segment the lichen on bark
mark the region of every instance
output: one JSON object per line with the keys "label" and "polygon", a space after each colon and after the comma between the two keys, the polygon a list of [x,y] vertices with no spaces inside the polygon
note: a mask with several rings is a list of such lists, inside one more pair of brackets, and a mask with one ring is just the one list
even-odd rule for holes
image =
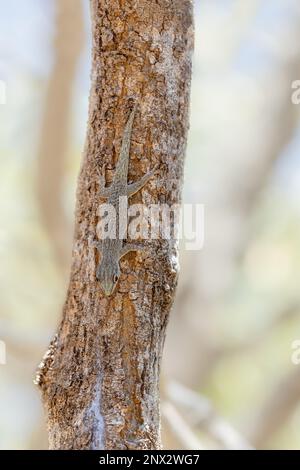
{"label": "lichen on bark", "polygon": [[183,180],[183,170],[187,136],[193,38],[192,2],[188,0],[91,0],[93,46],[90,103],[86,143],[78,183],[71,275],[61,323],[54,341],[39,370],[37,380],[41,389],[48,420],[50,449],[160,449],[159,378],[161,357],[169,314],[174,298],[178,273],[178,252],[177,241],[160,239],[148,242],[151,251],[127,255],[121,262],[122,275],[117,290],[111,298],[104,298],[95,276],[97,257],[93,245],[98,220],[97,213],[100,202],[98,192],[98,171],[105,163],[107,184],[111,183],[119,153],[123,129],[132,103],[139,103],[133,131],[129,169],[129,180],[135,181],[158,163],[159,168],[154,177],[143,189],[131,199],[130,203],[174,205],[180,203]]}

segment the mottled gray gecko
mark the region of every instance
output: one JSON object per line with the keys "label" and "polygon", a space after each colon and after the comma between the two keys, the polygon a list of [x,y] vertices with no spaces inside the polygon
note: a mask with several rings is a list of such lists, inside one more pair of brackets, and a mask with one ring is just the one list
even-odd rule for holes
{"label": "mottled gray gecko", "polygon": [[120,197],[130,197],[144,187],[144,186],[153,175],[157,168],[156,166],[138,181],[128,185],[128,176],[129,156],[132,130],[136,109],[136,104],[132,110],[128,120],[125,126],[122,142],[120,155],[117,164],[113,181],[110,187],[105,187],[105,167],[103,167],[100,179],[100,197],[106,199],[108,204],[110,204],[114,207],[116,215],[116,237],[112,239],[108,238],[95,242],[96,247],[101,253],[101,260],[97,268],[96,276],[100,283],[104,294],[108,296],[112,295],[120,277],[120,259],[128,253],[132,251],[136,251],[143,248],[139,245],[124,241],[119,234],[119,224],[120,210],[119,203]]}

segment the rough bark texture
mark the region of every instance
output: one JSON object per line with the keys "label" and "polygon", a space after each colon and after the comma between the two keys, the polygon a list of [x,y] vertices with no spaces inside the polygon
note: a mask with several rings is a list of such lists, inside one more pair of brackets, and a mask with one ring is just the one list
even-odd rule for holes
{"label": "rough bark texture", "polygon": [[122,133],[132,102],[139,102],[133,132],[128,180],[136,180],[159,162],[159,171],[143,190],[132,198],[130,202],[175,204],[180,202],[187,134],[193,36],[192,2],[188,0],[92,0],[93,43],[92,80],[87,138],[78,185],[73,258],[70,282],[62,320],[58,333],[40,367],[37,378],[41,389],[48,418],[50,449],[160,449],[159,384],[159,372],[166,327],[175,292],[178,270],[177,242],[158,240],[150,242],[155,254],[138,253],[129,255],[121,263],[122,275],[116,293],[110,298],[104,298],[95,277],[97,256],[91,242],[95,237],[99,204],[97,168],[107,165],[106,180],[111,183],[120,148]]}

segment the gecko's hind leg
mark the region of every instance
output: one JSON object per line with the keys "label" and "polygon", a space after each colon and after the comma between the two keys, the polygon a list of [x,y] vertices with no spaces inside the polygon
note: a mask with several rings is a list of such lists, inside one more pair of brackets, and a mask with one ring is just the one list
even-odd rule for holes
{"label": "gecko's hind leg", "polygon": [[101,172],[98,168],[99,184],[99,194],[100,198],[107,199],[110,195],[110,188],[106,188],[105,186],[106,182],[105,177],[105,171],[106,165],[104,164]]}
{"label": "gecko's hind leg", "polygon": [[132,196],[145,186],[146,184],[152,177],[156,171],[158,167],[158,163],[152,170],[147,173],[139,180],[138,181],[128,185],[127,187],[127,191],[128,197]]}

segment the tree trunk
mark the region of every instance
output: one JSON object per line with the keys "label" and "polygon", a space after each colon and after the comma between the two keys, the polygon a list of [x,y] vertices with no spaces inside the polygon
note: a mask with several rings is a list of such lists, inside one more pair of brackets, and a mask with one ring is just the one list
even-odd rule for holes
{"label": "tree trunk", "polygon": [[93,49],[92,54],[92,80],[87,138],[78,184],[72,269],[67,297],[59,330],[40,366],[37,376],[48,418],[50,449],[160,449],[159,372],[166,327],[171,306],[174,298],[178,271],[177,240],[168,241],[161,239],[149,242],[154,251],[150,254],[138,252],[127,256],[121,262],[121,278],[116,292],[109,298],[104,297],[95,276],[97,256],[93,247],[98,219],[97,212],[100,203],[98,171],[105,163],[107,184],[111,183],[119,153],[123,131],[132,102],[137,103],[137,112],[133,130],[129,168],[129,180],[135,181],[158,163],[159,168],[154,178],[137,194],[131,198],[130,203],[157,204],[162,203],[171,206],[180,202],[187,134],[193,36],[192,2],[188,0],[128,0],[124,2],[113,0],[92,0]]}

